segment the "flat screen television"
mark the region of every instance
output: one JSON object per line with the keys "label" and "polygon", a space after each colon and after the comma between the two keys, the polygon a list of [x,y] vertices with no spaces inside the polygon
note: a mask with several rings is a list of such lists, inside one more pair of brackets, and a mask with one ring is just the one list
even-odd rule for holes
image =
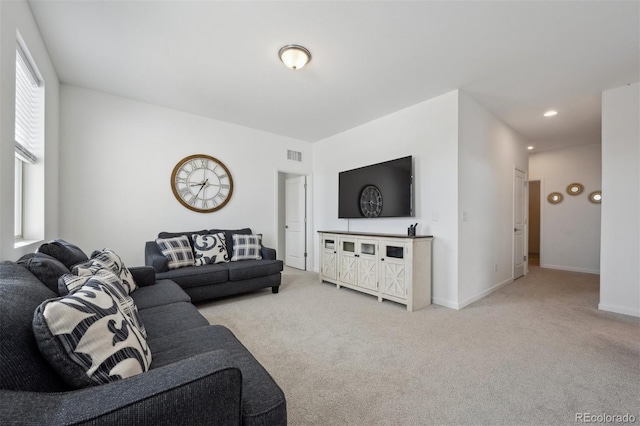
{"label": "flat screen television", "polygon": [[366,218],[389,217],[413,217],[413,160],[412,156],[408,156],[351,170],[339,172],[339,195],[338,218]]}

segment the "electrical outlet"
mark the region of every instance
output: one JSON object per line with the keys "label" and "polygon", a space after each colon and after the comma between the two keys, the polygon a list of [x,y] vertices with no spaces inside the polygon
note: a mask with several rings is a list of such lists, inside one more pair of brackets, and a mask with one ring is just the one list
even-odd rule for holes
{"label": "electrical outlet", "polygon": [[439,221],[439,212],[433,212],[432,215],[432,221]]}
{"label": "electrical outlet", "polygon": [[468,215],[466,211],[463,211],[462,214],[462,221],[467,221],[468,219]]}

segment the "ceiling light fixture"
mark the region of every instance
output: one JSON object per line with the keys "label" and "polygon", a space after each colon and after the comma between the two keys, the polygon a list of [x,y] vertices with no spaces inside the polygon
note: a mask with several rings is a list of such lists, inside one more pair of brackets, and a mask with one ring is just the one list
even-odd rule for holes
{"label": "ceiling light fixture", "polygon": [[528,146],[528,150],[533,150],[534,148],[534,146]]}
{"label": "ceiling light fixture", "polygon": [[554,110],[550,110],[544,113],[544,117],[550,117],[554,116],[558,114],[558,112]]}
{"label": "ceiling light fixture", "polygon": [[311,60],[311,55],[309,51],[305,48],[301,46],[297,45],[287,45],[282,47],[279,51],[279,56],[282,62],[290,69],[295,70],[302,68]]}

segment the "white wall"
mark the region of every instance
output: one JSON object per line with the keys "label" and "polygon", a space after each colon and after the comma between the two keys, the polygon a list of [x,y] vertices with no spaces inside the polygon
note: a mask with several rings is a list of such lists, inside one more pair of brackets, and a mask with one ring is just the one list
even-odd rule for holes
{"label": "white wall", "polygon": [[[459,173],[458,201],[459,209],[458,306],[463,307],[513,280],[513,245],[514,167],[526,173],[528,168],[526,140],[500,121],[466,94],[461,92],[459,99]],[[466,213],[467,221],[462,220],[462,213]]]}
{"label": "white wall", "polygon": [[[418,222],[418,234],[435,236],[433,250],[433,302],[446,306],[457,307],[457,262],[458,240],[457,230],[458,146],[458,92],[454,91],[397,112],[313,144],[314,208],[314,230],[336,230],[390,233],[406,235],[407,227],[412,223]],[[338,219],[338,172],[409,155],[414,156],[415,218]],[[314,256],[315,271],[319,270],[317,250]],[[319,239],[315,231],[313,247],[318,247]],[[434,211],[439,214],[439,221],[432,221]]]}
{"label": "white wall", "polygon": [[600,298],[599,309],[621,313],[640,317],[640,141],[640,83],[634,84],[603,92],[602,103],[602,187],[603,194],[602,213]]}
{"label": "white wall", "polygon": [[[535,153],[529,156],[529,180],[541,180],[541,220],[542,224],[540,267],[597,274],[600,270],[600,234],[601,206],[588,201],[589,194],[593,191],[602,189],[601,144],[591,144]],[[575,196],[568,195],[565,188],[572,183],[581,183],[585,188],[582,194]],[[546,199],[551,192],[560,192],[565,197],[561,203],[552,206]]]}
{"label": "white wall", "polygon": [[45,85],[45,150],[41,165],[44,164],[44,238],[49,239],[58,235],[58,121],[59,99],[59,81],[39,32],[27,3],[22,1],[0,1],[0,259],[15,260],[23,254],[34,251],[43,241],[37,241],[15,248],[14,243],[14,166],[15,76],[17,37],[17,31],[21,35],[43,77]]}
{"label": "white wall", "polygon": [[[60,184],[63,189],[60,204],[60,233],[62,237],[77,244],[87,252],[107,246],[118,252],[129,265],[144,265],[144,242],[155,238],[160,231],[185,231],[205,229],[251,227],[253,231],[263,233],[265,245],[273,247],[276,241],[277,207],[277,169],[305,174],[310,173],[312,159],[311,144],[195,115],[66,85],[61,85],[61,117]],[[184,157],[198,153],[212,155],[220,160],[229,168],[234,180],[234,191],[230,202],[218,212],[204,214],[190,211],[178,203],[171,192],[170,177],[174,165]],[[303,152],[303,163],[286,160],[287,148]]]}

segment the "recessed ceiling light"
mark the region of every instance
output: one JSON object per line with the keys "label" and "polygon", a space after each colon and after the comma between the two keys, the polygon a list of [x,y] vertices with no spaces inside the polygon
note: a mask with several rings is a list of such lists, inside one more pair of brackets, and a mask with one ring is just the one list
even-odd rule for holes
{"label": "recessed ceiling light", "polygon": [[528,149],[529,150],[533,150],[534,148],[534,146],[528,146],[527,150]]}
{"label": "recessed ceiling light", "polygon": [[546,117],[550,117],[554,116],[558,114],[558,112],[554,110],[550,110],[544,113],[545,118]]}

